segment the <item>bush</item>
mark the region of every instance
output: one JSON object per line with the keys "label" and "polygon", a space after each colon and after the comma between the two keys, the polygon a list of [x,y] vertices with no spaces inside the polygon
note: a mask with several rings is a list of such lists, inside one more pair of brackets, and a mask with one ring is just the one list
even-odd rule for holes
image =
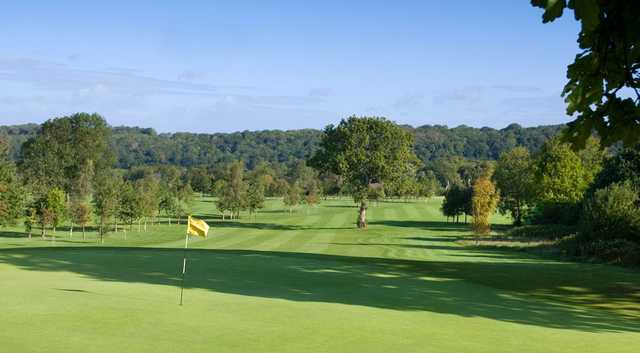
{"label": "bush", "polygon": [[578,223],[580,212],[580,208],[578,204],[569,202],[545,202],[537,205],[525,216],[525,221],[527,224],[542,225],[562,224],[567,225],[575,225]]}
{"label": "bush", "polygon": [[585,259],[602,261],[607,263],[631,266],[636,266],[640,265],[640,244],[635,243],[626,239],[609,239],[587,240],[574,235],[562,238],[557,244],[563,254],[572,257],[577,257]]}
{"label": "bush", "polygon": [[580,224],[580,236],[590,240],[609,239],[626,239],[640,244],[640,200],[638,196],[638,192],[630,182],[624,182],[622,183],[615,183],[596,191],[585,204],[582,218]]}
{"label": "bush", "polygon": [[528,225],[511,229],[507,234],[507,236],[518,238],[529,238],[549,240],[554,240],[569,236],[576,233],[576,228],[573,226],[550,224],[545,225]]}

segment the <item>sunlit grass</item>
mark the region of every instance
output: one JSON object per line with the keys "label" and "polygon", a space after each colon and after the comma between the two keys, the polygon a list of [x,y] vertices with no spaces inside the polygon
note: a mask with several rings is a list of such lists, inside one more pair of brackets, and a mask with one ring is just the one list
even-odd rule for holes
{"label": "sunlit grass", "polygon": [[[278,200],[269,200],[267,208],[254,217],[231,221],[219,219],[211,199],[199,200],[193,213],[213,226],[208,239],[191,238],[183,307],[177,306],[185,226],[165,223],[149,226],[147,232],[129,231],[109,234],[101,246],[94,232],[89,232],[84,242],[76,229],[71,240],[65,230],[57,231],[55,240],[25,239],[20,228],[6,229],[0,239],[0,300],[3,309],[0,324],[0,351],[15,352],[409,352],[635,352],[640,336],[640,274],[631,270],[601,265],[570,263],[507,249],[475,247],[467,242],[471,235],[468,225],[448,223],[439,213],[440,199],[386,202],[369,209],[369,229],[362,231],[355,228],[357,209],[348,199],[323,201],[317,208],[301,207],[290,215]],[[507,224],[510,220],[496,215],[494,223]]]}

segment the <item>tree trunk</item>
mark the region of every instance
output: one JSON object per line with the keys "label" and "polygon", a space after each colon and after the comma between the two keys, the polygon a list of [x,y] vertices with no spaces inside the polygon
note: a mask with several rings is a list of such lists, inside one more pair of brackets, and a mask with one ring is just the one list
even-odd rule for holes
{"label": "tree trunk", "polygon": [[357,224],[358,228],[362,229],[366,229],[367,228],[366,217],[366,212],[367,206],[365,201],[362,201],[359,210],[358,222]]}
{"label": "tree trunk", "polygon": [[86,226],[82,225],[82,236],[83,240],[86,240],[85,227]]}
{"label": "tree trunk", "polygon": [[73,233],[73,225],[71,225],[70,228],[69,238],[72,239]]}
{"label": "tree trunk", "polygon": [[514,221],[515,219],[514,225],[517,227],[521,226],[522,224],[521,207],[519,203],[517,203],[516,206],[514,214]]}
{"label": "tree trunk", "polygon": [[144,226],[144,231],[147,232],[147,220],[145,217]]}

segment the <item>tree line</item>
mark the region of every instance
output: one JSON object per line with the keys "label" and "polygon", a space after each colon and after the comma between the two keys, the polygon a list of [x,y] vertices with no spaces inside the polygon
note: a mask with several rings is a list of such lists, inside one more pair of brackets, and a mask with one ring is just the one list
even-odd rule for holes
{"label": "tree line", "polygon": [[[515,226],[524,226],[520,234],[539,234],[538,226],[545,226],[546,237],[552,238],[555,227],[571,234],[566,240],[571,243],[569,252],[583,256],[601,256],[605,253],[636,257],[632,262],[640,263],[640,146],[612,151],[602,146],[599,139],[592,136],[586,140],[583,149],[577,150],[560,137],[549,139],[537,153],[530,153],[526,148],[517,147],[505,153],[497,160],[480,163],[477,172],[471,173],[465,168],[458,169],[459,176],[453,184],[445,190],[442,208],[443,214],[459,222],[461,216],[473,216],[474,222],[478,219],[478,202],[484,202],[486,217],[497,210],[512,217]],[[490,229],[481,227],[480,232],[487,233]]]}
{"label": "tree line", "polygon": [[[272,164],[279,163],[288,164],[307,159],[318,149],[323,134],[321,130],[310,129],[286,131],[273,130],[207,134],[185,133],[168,133],[158,134],[155,130],[148,128],[124,127],[110,127],[111,132],[108,137],[108,142],[118,168],[126,169],[137,166],[167,164],[188,168],[199,166],[226,164],[242,159],[250,169],[262,161]],[[496,160],[501,154],[518,146],[523,146],[531,152],[537,151],[547,139],[557,134],[562,129],[561,125],[544,126],[524,128],[516,124],[512,124],[503,129],[483,128],[474,128],[462,125],[454,128],[438,125],[429,125],[414,127],[404,125],[400,126],[413,136],[413,148],[417,157],[425,164],[444,159],[460,158],[474,160]],[[41,126],[36,124],[26,124],[13,126],[0,126],[0,137],[9,144],[9,157],[16,161],[20,158],[23,143],[37,134]]]}

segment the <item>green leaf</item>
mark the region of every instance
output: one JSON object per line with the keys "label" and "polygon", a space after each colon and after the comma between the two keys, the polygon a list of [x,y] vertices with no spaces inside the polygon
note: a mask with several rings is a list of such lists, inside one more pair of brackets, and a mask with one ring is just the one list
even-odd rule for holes
{"label": "green leaf", "polygon": [[546,9],[543,15],[543,23],[547,23],[552,21],[562,16],[564,8],[566,7],[566,0],[532,0],[532,5]]}
{"label": "green leaf", "polygon": [[582,32],[590,32],[596,29],[599,23],[600,7],[597,0],[574,0],[572,2],[574,6],[574,13],[576,20],[580,20],[582,23]]}

